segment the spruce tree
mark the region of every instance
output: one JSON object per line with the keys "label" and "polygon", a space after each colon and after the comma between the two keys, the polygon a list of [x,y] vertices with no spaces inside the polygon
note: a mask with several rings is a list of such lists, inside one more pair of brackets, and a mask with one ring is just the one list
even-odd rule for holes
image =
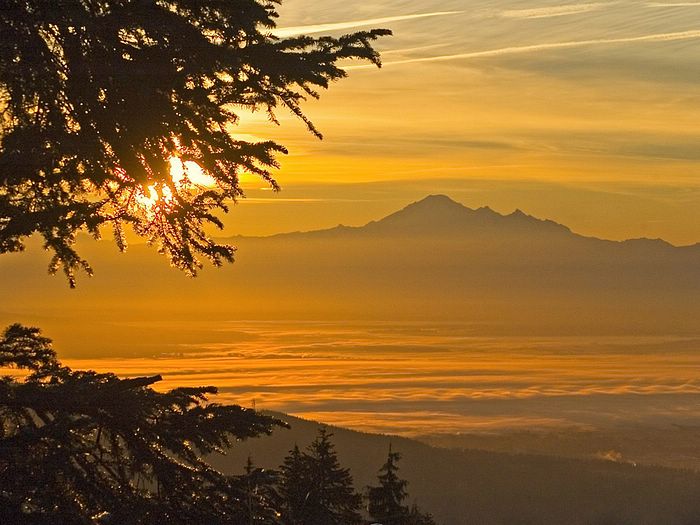
{"label": "spruce tree", "polygon": [[401,458],[401,454],[393,451],[390,444],[387,460],[380,469],[378,476],[379,486],[369,486],[367,491],[368,505],[368,512],[373,520],[384,525],[435,525],[431,515],[422,513],[414,503],[410,509],[404,503],[408,496],[407,488],[408,482],[398,477],[398,462]]}
{"label": "spruce tree", "polygon": [[296,443],[293,448],[284,459],[283,463],[280,467],[279,488],[281,500],[281,510],[284,525],[304,525],[306,518],[306,514],[311,486],[309,475],[306,469],[307,463]]}
{"label": "spruce tree", "polygon": [[333,444],[330,439],[332,435],[325,427],[321,427],[317,437],[308,448],[304,456],[311,482],[309,513],[307,525],[350,525],[361,522],[361,517],[358,512],[362,501],[360,494],[355,491],[349,469],[341,467]]}
{"label": "spruce tree", "polygon": [[401,457],[400,453],[393,452],[390,445],[388,456],[386,461],[380,469],[378,477],[379,485],[368,487],[368,512],[373,519],[383,525],[406,525],[409,509],[403,503],[408,494],[406,489],[408,482],[398,477],[398,462]]}
{"label": "spruce tree", "polygon": [[[236,405],[222,406],[207,402],[207,396],[217,393],[215,387],[181,388],[159,393],[151,387],[160,380],[160,376],[122,379],[114,375],[72,370],[60,364],[47,338],[41,336],[37,329],[12,324],[0,339],[0,368],[16,368],[16,373],[0,379],[0,524],[77,524],[110,523],[123,525],[152,524],[187,525],[198,523],[218,525],[244,525],[246,502],[244,496],[253,476],[259,478],[253,469],[244,478],[225,476],[205,461],[204,456],[214,451],[225,452],[235,441],[269,433],[274,426],[283,425],[280,421]],[[265,494],[255,501],[256,515],[264,517],[275,516],[274,501]]]}
{"label": "spruce tree", "polygon": [[235,126],[243,112],[265,111],[273,123],[280,108],[297,116],[315,136],[322,136],[302,110],[302,103],[347,74],[338,62],[347,59],[362,59],[381,65],[371,41],[390,32],[383,30],[362,31],[337,38],[300,36],[282,39],[274,36],[278,0],[3,0],[0,10],[0,109],[0,253],[22,250],[24,238],[36,233],[43,236],[45,247],[55,254],[50,270],[63,269],[73,285],[75,269],[91,270],[74,248],[75,235],[83,230],[98,238],[102,227],[113,228],[119,248],[125,249],[123,226],[129,223],[135,232],[157,245],[176,267],[194,274],[205,258],[217,265],[233,259],[234,248],[216,243],[205,230],[208,225],[222,226],[216,210],[226,211],[229,202],[243,196],[238,176],[245,172],[258,175],[274,189],[279,187],[271,171],[278,166],[276,156],[287,149],[272,140],[253,142],[235,137]]}
{"label": "spruce tree", "polygon": [[353,489],[353,481],[348,469],[341,467],[333,444],[330,439],[332,435],[325,427],[321,427],[316,438],[302,454],[296,446],[285,459],[282,469],[282,487],[281,492],[286,499],[284,506],[287,510],[284,519],[285,525],[351,525],[361,523],[362,519],[359,513],[362,497]]}
{"label": "spruce tree", "polygon": [[258,468],[254,465],[252,459],[248,457],[243,475],[238,477],[241,493],[239,498],[242,503],[242,508],[239,518],[240,525],[279,525],[281,499],[276,487],[278,480],[278,473],[274,470]]}

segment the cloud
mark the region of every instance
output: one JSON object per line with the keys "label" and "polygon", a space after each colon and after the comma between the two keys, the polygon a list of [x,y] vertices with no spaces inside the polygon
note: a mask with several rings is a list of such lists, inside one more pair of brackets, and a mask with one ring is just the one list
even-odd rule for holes
{"label": "cloud", "polygon": [[480,139],[471,134],[464,136],[450,136],[442,135],[429,137],[419,136],[405,136],[399,135],[387,138],[380,143],[367,143],[366,136],[355,134],[334,137],[333,143],[324,144],[323,151],[327,154],[340,155],[346,157],[358,156],[363,158],[389,156],[394,157],[401,157],[420,148],[432,152],[439,150],[463,151],[468,150],[515,151],[519,151],[523,149],[522,141]]}
{"label": "cloud", "polygon": [[288,27],[277,28],[272,32],[279,37],[288,37],[305,34],[309,34],[327,32],[348,29],[365,26],[387,24],[393,22],[404,21],[430,17],[450,15],[463,13],[463,11],[439,11],[435,12],[425,13],[368,19],[342,22]]}
{"label": "cloud", "polygon": [[[700,39],[700,30],[689,30],[677,32],[661,33],[629,37],[594,39],[535,44],[520,46],[513,46],[495,49],[462,53],[441,55],[428,57],[420,57],[401,60],[384,62],[383,66],[392,65],[398,65],[415,63],[449,61],[462,59],[485,58],[531,53],[542,51],[603,45],[634,43],[669,42],[687,40]],[[361,65],[345,66],[346,70],[366,69],[375,66]]]}
{"label": "cloud", "polygon": [[609,4],[601,3],[587,3],[583,4],[576,4],[535,8],[506,10],[500,13],[500,16],[507,18],[532,19],[556,17],[578,14],[592,11],[600,9]]}
{"label": "cloud", "polygon": [[382,433],[389,427],[393,433],[415,438],[425,433],[427,428],[431,434],[481,433],[480,432],[491,434],[495,432],[511,431],[521,429],[530,430],[534,428],[541,429],[570,429],[574,431],[586,428],[565,419],[518,416],[482,417],[438,411],[423,410],[394,412],[385,410],[381,412],[356,410],[348,411],[300,411],[294,414],[299,417],[342,427],[348,427],[365,432]]}
{"label": "cloud", "polygon": [[647,7],[700,7],[700,2],[675,2],[671,3],[655,2],[651,2],[646,4]]}
{"label": "cloud", "polygon": [[[407,434],[495,431],[593,425],[642,421],[681,421],[699,416],[700,381],[696,378],[698,338],[595,338],[499,338],[470,336],[470,331],[444,325],[434,329],[421,324],[270,323],[245,321],[206,324],[193,341],[177,344],[180,353],[151,358],[100,357],[96,359],[70,359],[65,363],[77,369],[109,370],[128,377],[161,373],[164,378],[157,388],[209,385],[220,387],[215,401],[248,404],[255,400],[258,407],[289,412],[364,430]],[[164,323],[160,330],[171,333],[172,324]],[[178,326],[168,337],[177,337]]]}

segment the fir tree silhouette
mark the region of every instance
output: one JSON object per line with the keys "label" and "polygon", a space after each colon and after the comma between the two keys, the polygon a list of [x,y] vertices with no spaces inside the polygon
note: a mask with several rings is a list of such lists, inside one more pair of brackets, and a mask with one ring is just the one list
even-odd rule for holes
{"label": "fir tree silhouette", "polygon": [[353,481],[348,469],[341,467],[333,444],[331,440],[332,435],[325,427],[321,427],[316,438],[302,454],[296,445],[285,459],[281,469],[281,493],[285,501],[284,522],[289,525],[349,525],[362,523],[360,512],[362,498],[353,488]]}
{"label": "fir tree silhouette", "polygon": [[225,476],[207,463],[202,456],[212,452],[224,452],[234,441],[269,433],[273,427],[284,425],[281,421],[235,405],[222,406],[206,402],[207,396],[216,393],[215,387],[180,388],[158,393],[151,386],[161,380],[160,376],[121,379],[114,375],[72,370],[60,364],[47,338],[41,336],[38,329],[12,324],[0,338],[0,367],[13,367],[25,372],[25,376],[0,377],[0,480],[0,523],[17,524],[54,523],[183,524],[202,523],[243,525],[244,510],[254,504],[245,496],[255,495],[255,514],[262,517],[275,515],[276,501],[264,491],[251,492],[251,484],[270,484],[263,474],[251,468],[244,477]]}
{"label": "fir tree silhouette", "polygon": [[403,503],[408,497],[407,487],[408,482],[398,477],[398,462],[401,458],[401,454],[393,451],[390,444],[387,460],[380,469],[378,476],[379,486],[369,486],[367,491],[368,511],[373,520],[384,525],[435,525],[431,515],[421,513],[416,504],[410,508]]}

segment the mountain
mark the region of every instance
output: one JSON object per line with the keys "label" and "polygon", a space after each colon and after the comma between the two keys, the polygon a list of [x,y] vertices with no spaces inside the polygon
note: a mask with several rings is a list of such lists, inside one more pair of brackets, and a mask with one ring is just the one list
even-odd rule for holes
{"label": "mountain", "polygon": [[700,329],[696,321],[700,313],[700,245],[676,247],[661,240],[638,239],[621,242],[584,237],[555,222],[535,218],[519,211],[504,216],[488,208],[470,209],[444,196],[434,195],[362,227],[340,226],[326,230],[283,234],[270,237],[229,239],[238,246],[236,263],[219,269],[205,268],[197,279],[190,279],[169,267],[151,246],[133,245],[121,256],[110,242],[81,242],[81,251],[95,267],[95,279],[81,278],[77,290],[68,290],[62,277],[46,277],[47,256],[36,249],[0,257],[0,289],[6,299],[0,307],[0,321],[23,319],[41,324],[83,348],[85,338],[74,335],[70,324],[78,317],[84,320],[81,330],[118,319],[124,323],[181,319],[191,322],[238,319],[391,320],[453,322],[471,326],[476,334],[696,334]]}
{"label": "mountain", "polygon": [[[400,474],[409,481],[409,499],[434,514],[438,522],[447,525],[481,524],[596,525],[645,524],[689,525],[700,520],[700,503],[696,497],[700,488],[700,475],[693,472],[653,467],[644,467],[598,460],[579,460],[530,455],[515,455],[474,450],[461,450],[434,448],[419,442],[394,436],[366,434],[331,426],[341,464],[351,469],[357,490],[376,483],[377,470],[385,459],[389,446],[401,453]],[[275,469],[295,443],[302,449],[315,437],[319,424],[282,414],[274,414],[290,423],[291,430],[278,429],[270,436],[237,443],[226,456],[213,456],[213,463],[227,473],[241,473],[249,455],[258,466]]]}
{"label": "mountain", "polygon": [[575,234],[566,226],[548,219],[542,219],[529,215],[518,209],[507,215],[500,214],[487,206],[475,209],[464,206],[444,194],[430,195],[387,216],[359,227],[351,227],[340,225],[334,228],[305,232],[282,233],[271,237],[301,236],[312,238],[344,235],[414,237],[449,238],[463,241],[487,235],[492,242],[501,239],[513,240],[525,236],[557,236],[561,239],[567,238],[585,242],[597,242],[601,246],[606,245],[631,247],[632,245],[661,248],[677,248],[681,250],[700,250],[700,243],[690,246],[676,247],[661,239],[640,238],[623,241],[610,241]]}
{"label": "mountain", "polygon": [[538,219],[518,210],[509,215],[502,215],[487,207],[472,209],[460,204],[445,195],[430,195],[419,201],[415,202],[396,212],[360,227],[351,227],[340,225],[331,229],[307,232],[297,232],[290,234],[281,234],[275,237],[293,235],[311,237],[342,235],[384,235],[402,237],[412,236],[451,237],[462,238],[466,236],[488,234],[510,236],[514,234],[554,232],[571,233],[568,228],[552,221]]}
{"label": "mountain", "polygon": [[387,235],[422,235],[444,237],[460,237],[486,234],[511,236],[515,234],[570,233],[569,229],[552,221],[536,219],[518,210],[509,215],[504,216],[486,207],[470,209],[444,195],[430,195],[378,221],[374,221],[359,229],[367,233]]}
{"label": "mountain", "polygon": [[660,239],[634,239],[620,242],[580,236],[561,224],[527,215],[519,210],[505,216],[488,208],[470,209],[443,195],[432,195],[384,218],[361,227],[340,226],[327,230],[279,235],[264,239],[238,239],[241,263],[245,266],[248,257],[257,261],[256,266],[279,291],[301,286],[305,294],[314,295],[326,314],[380,318],[390,315],[398,318],[460,320],[515,331],[545,331],[585,333],[694,332],[693,316],[698,313],[697,294],[700,289],[700,245],[676,247]]}

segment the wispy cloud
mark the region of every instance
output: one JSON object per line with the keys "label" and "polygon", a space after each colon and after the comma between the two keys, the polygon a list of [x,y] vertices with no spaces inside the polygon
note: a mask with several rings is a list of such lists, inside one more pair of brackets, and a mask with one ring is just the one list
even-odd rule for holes
{"label": "wispy cloud", "polygon": [[[507,55],[533,53],[540,51],[585,47],[589,46],[632,43],[666,42],[696,39],[700,39],[700,30],[690,30],[678,32],[661,33],[629,37],[594,39],[536,44],[520,46],[513,46],[489,50],[415,58],[384,62],[384,65],[396,65],[426,62],[435,62],[465,59],[497,57]],[[364,69],[375,66],[361,65],[345,66],[346,70]]]}
{"label": "wispy cloud", "polygon": [[537,19],[571,15],[583,13],[597,10],[610,4],[600,3],[585,3],[583,4],[576,4],[523,9],[514,9],[501,12],[500,16],[508,18]]}
{"label": "wispy cloud", "polygon": [[650,2],[645,5],[648,7],[700,7],[700,2],[674,2],[670,3],[658,2]]}
{"label": "wispy cloud", "polygon": [[378,25],[430,17],[452,15],[461,13],[464,11],[440,11],[434,12],[405,15],[368,19],[331,23],[277,28],[273,32],[276,36],[283,37],[288,37],[297,35],[318,33],[355,28],[372,25]]}
{"label": "wispy cloud", "polygon": [[405,54],[418,51],[424,51],[429,49],[433,49],[447,46],[450,44],[444,43],[439,43],[437,44],[433,44],[413,47],[407,48],[403,48],[387,50],[382,51],[382,56],[393,54]]}

